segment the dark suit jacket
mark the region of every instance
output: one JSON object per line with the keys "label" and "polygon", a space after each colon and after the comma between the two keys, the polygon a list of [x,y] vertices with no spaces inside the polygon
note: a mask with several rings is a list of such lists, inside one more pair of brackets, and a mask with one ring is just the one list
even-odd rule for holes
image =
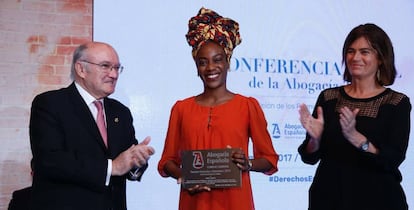
{"label": "dark suit jacket", "polygon": [[104,98],[104,104],[106,116],[108,141],[108,149],[104,144],[95,121],[88,107],[77,90],[73,82],[69,87],[43,93],[35,97],[32,104],[30,123],[30,140],[34,163],[33,191],[32,208],[37,210],[56,209],[62,210],[67,209],[85,210],[126,209],[126,176],[112,176],[109,186],[104,186],[107,172],[107,159],[114,159],[123,151],[127,149],[133,144],[137,144],[132,117],[129,109],[118,101],[108,98]]}
{"label": "dark suit jacket", "polygon": [[8,210],[29,210],[29,204],[31,199],[31,195],[32,187],[27,187],[22,189],[14,191],[12,195],[12,199],[10,201],[8,208]]}

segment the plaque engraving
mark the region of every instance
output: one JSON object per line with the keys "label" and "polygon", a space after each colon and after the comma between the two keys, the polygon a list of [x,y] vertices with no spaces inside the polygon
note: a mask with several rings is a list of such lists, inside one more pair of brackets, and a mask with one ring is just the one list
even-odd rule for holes
{"label": "plaque engraving", "polygon": [[210,150],[190,150],[182,152],[182,170],[183,182],[182,184],[184,188],[188,188],[192,187],[196,185],[204,185],[208,186],[212,188],[218,188],[241,187],[241,170],[237,166],[231,159],[232,149],[212,149]]}

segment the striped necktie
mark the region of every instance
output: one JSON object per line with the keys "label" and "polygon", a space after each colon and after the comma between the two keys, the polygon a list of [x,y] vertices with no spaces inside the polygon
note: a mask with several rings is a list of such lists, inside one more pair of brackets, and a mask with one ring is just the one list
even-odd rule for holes
{"label": "striped necktie", "polygon": [[107,133],[104,116],[103,111],[103,109],[102,102],[97,100],[93,102],[95,106],[96,106],[98,111],[97,116],[97,121],[96,119],[97,125],[98,127],[103,140],[106,147],[108,146],[107,143]]}

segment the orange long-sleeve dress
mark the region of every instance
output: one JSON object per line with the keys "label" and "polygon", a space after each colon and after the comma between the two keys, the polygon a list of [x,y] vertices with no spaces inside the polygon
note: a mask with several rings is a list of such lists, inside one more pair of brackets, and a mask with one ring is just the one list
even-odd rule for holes
{"label": "orange long-sleeve dress", "polygon": [[[158,165],[158,170],[161,176],[169,177],[163,170],[165,163],[170,160],[175,161],[179,166],[181,162],[180,152],[184,150],[209,149],[221,149],[226,148],[228,144],[233,148],[241,148],[248,155],[248,150],[249,140],[252,139],[254,158],[265,158],[272,164],[272,168],[264,174],[270,175],[278,171],[277,166],[278,156],[273,147],[269,133],[267,129],[267,122],[261,108],[256,99],[236,94],[229,102],[212,107],[202,106],[196,103],[194,96],[181,101],[177,101],[172,108],[163,153]],[[179,204],[179,210],[254,210],[254,205],[251,187],[249,172],[242,172],[242,186],[235,188],[213,189],[209,192],[203,192],[195,195],[191,195],[185,190],[181,188]]]}

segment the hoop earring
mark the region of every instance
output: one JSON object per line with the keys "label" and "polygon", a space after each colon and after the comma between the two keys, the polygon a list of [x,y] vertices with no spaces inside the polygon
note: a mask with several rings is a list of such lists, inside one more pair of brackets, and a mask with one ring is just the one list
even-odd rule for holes
{"label": "hoop earring", "polygon": [[378,69],[376,73],[376,77],[379,84],[382,84],[381,81],[380,69]]}

